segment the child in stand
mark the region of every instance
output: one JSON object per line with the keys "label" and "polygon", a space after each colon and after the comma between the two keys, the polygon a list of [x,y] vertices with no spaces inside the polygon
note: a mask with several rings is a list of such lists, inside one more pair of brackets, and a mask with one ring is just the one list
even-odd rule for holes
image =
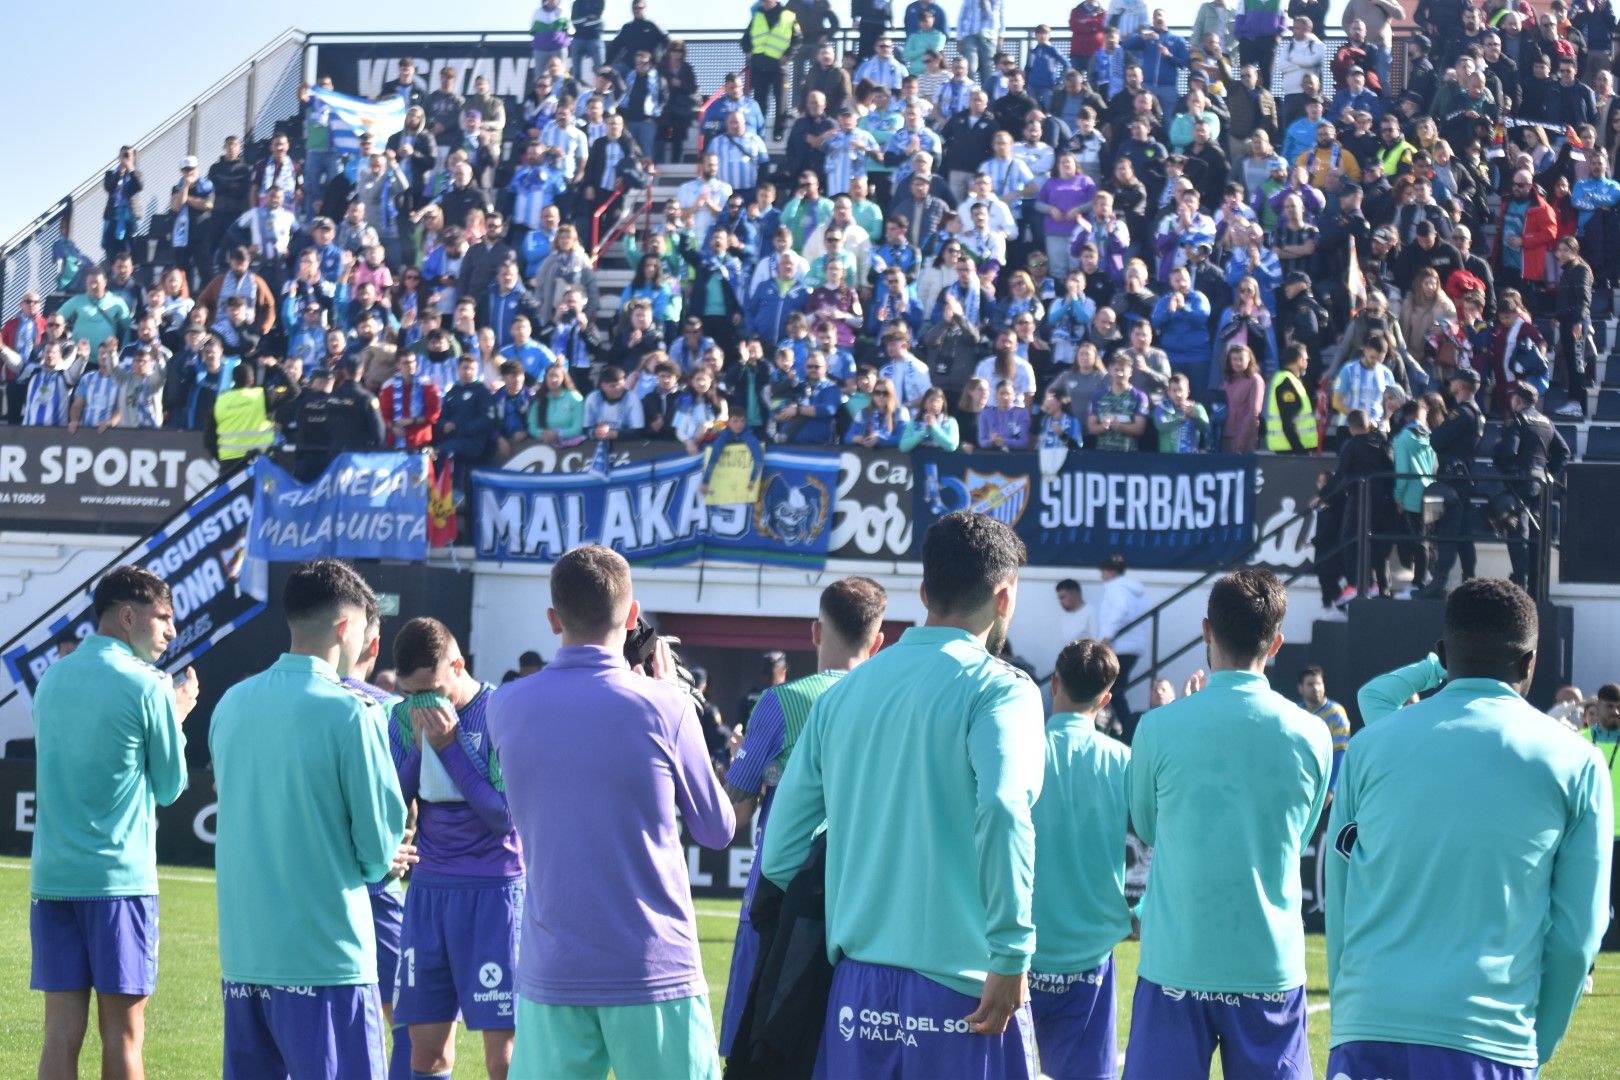
{"label": "child in stand", "polygon": [[722,455],[729,446],[740,445],[747,448],[752,460],[751,482],[757,482],[762,474],[764,459],[764,451],[757,437],[748,429],[746,415],[742,411],[730,413],[726,418],[726,426],[714,438],[707,448],[708,459],[705,465],[700,492],[707,496],[713,472]]}
{"label": "child in stand", "polygon": [[1184,374],[1178,373],[1171,376],[1165,397],[1154,407],[1151,415],[1158,439],[1158,450],[1162,453],[1198,453],[1207,450],[1210,430],[1209,416],[1203,405],[1191,399],[1189,381]]}

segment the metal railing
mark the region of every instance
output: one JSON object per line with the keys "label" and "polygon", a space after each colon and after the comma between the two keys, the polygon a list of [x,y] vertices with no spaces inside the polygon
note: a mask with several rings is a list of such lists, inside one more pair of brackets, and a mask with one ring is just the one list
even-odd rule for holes
{"label": "metal railing", "polygon": [[[304,67],[305,34],[290,27],[146,134],[128,143],[136,148],[145,186],[134,209],[137,223],[145,223],[168,210],[170,190],[182,157],[195,154],[204,160],[204,171],[228,135],[239,135],[248,143],[268,138],[279,123],[298,111],[297,91]],[[110,156],[106,166],[89,177],[0,246],[0,312],[13,313],[25,291],[55,292],[62,257],[74,248],[93,261],[102,257],[101,234],[106,195],[102,187],[103,172],[114,164]]]}
{"label": "metal railing", "polygon": [[[1332,494],[1334,499],[1354,499],[1357,515],[1356,529],[1303,566],[1279,576],[1286,587],[1317,571],[1319,565],[1353,550],[1356,560],[1346,575],[1364,597],[1372,578],[1372,553],[1380,542],[1410,542],[1417,539],[1428,545],[1472,543],[1511,544],[1517,542],[1490,529],[1475,529],[1474,499],[1481,498],[1480,486],[1494,486],[1514,494],[1521,512],[1531,514],[1536,525],[1528,531],[1533,550],[1532,596],[1539,602],[1545,601],[1550,580],[1551,552],[1558,544],[1553,514],[1556,494],[1562,486],[1552,479],[1539,483],[1539,491],[1527,501],[1519,492],[1520,479],[1501,477],[1465,478],[1474,490],[1452,512],[1468,513],[1463,531],[1440,536],[1427,529],[1421,534],[1373,531],[1373,501],[1368,488],[1373,484],[1387,484],[1399,479],[1420,479],[1420,475],[1389,472],[1358,477]],[[1176,604],[1229,572],[1247,566],[1268,543],[1289,532],[1317,512],[1315,507],[1307,507],[1261,535],[1243,554],[1223,567],[1210,569],[1119,629],[1114,639],[1146,623],[1150,626],[1149,662],[1144,670],[1140,670],[1120,689],[1122,693],[1157,680],[1161,671],[1203,643],[1201,632],[1167,653],[1161,651],[1162,620]],[[1440,483],[1455,482],[1449,478],[1441,478]]]}
{"label": "metal railing", "polygon": [[[599,266],[603,254],[616,242],[635,228],[639,219],[643,233],[650,229],[653,208],[655,200],[653,185],[649,184],[641,193],[644,197],[639,206],[629,206],[631,195],[622,185],[608,201],[593,214],[591,235],[592,239],[590,250],[593,267]],[[621,198],[626,202],[627,211],[609,228],[605,235],[601,234],[601,220],[606,211]]]}

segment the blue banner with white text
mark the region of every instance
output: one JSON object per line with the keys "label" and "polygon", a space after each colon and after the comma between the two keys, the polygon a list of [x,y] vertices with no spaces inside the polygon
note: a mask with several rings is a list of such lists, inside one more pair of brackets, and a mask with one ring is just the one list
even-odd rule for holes
{"label": "blue banner with white text", "polygon": [[163,526],[125,551],[88,579],[26,630],[0,648],[0,665],[16,690],[29,699],[46,669],[58,659],[63,637],[83,638],[97,629],[92,593],[100,578],[116,566],[135,564],[159,576],[169,585],[176,635],[156,664],[165,670],[176,673],[264,610],[268,594],[266,567],[247,557],[247,537],[252,525],[253,503],[246,473],[229,476],[171,517]]}
{"label": "blue banner with white text", "polygon": [[1057,450],[1037,454],[971,455],[924,452],[916,455],[913,540],[919,553],[926,528],[946,513],[963,509],[986,513],[1013,527],[1025,542],[1032,565],[1073,567],[1098,565],[1111,554],[1121,554],[1133,568],[1203,569],[1223,565],[1244,555],[1255,541],[1255,458],[1251,455],[1195,454],[1183,455]]}
{"label": "blue banner with white text", "polygon": [[299,561],[322,557],[422,561],[428,553],[427,512],[430,478],[427,456],[398,452],[342,453],[314,483],[302,484],[277,465],[261,457],[254,465],[254,509],[249,554],[270,561]]}
{"label": "blue banner with white text", "polygon": [[638,565],[674,565],[707,558],[762,564],[821,567],[828,555],[839,476],[838,453],[770,449],[765,454],[757,502],[710,506],[704,494],[704,456],[661,458],[634,465],[611,467],[606,454],[599,454],[591,471],[577,474],[541,474],[481,469],[473,473],[474,539],[477,558],[548,563],[573,547],[591,542],[613,548]]}

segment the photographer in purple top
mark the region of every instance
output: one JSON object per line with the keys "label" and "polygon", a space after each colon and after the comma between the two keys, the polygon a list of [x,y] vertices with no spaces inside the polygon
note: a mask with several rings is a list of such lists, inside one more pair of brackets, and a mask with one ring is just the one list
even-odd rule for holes
{"label": "photographer in purple top", "polygon": [[[672,679],[673,663],[663,642],[655,642],[646,664],[654,678],[629,669],[625,639],[640,617],[626,560],[607,548],[588,544],[566,553],[551,567],[548,621],[563,644],[543,671],[496,690],[489,711],[490,731],[508,776],[511,811],[529,855],[512,1074],[525,1077],[656,1077],[718,1080],[720,1072],[681,833],[682,821],[696,842],[713,850],[727,847],[736,829],[731,803],[712,768],[693,698]],[[602,809],[581,815],[579,807],[594,804]]]}

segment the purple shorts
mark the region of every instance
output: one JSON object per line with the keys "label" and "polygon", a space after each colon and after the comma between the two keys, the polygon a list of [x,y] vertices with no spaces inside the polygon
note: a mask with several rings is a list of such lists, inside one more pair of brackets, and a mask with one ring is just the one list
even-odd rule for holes
{"label": "purple shorts", "polygon": [[370,896],[378,969],[378,984],[381,991],[391,999],[394,988],[399,955],[404,908],[404,902],[400,893],[391,889],[371,887]]}
{"label": "purple shorts", "polygon": [[860,962],[846,957],[836,964],[814,1077],[820,1080],[842,1080],[849,1077],[924,1078],[972,1077],[976,1080],[1028,1080],[1036,1076],[1032,1019],[1028,1006],[1018,1009],[1001,1036],[984,1036],[970,1032],[964,1019],[977,1009],[978,1001],[912,971]]}
{"label": "purple shorts", "polygon": [[1056,1080],[1114,1080],[1117,1075],[1117,1038],[1114,964],[1111,957],[1088,972],[1064,975],[1031,972],[1029,977],[1032,1015],[1042,1074]]}
{"label": "purple shorts", "polygon": [[1213,1054],[1219,1048],[1224,1075],[1249,1080],[1311,1080],[1313,1073],[1307,1040],[1305,988],[1266,994],[1215,993],[1168,988],[1139,976],[1134,996],[1131,1026],[1124,1069],[1124,1080],[1161,1080],[1166,1077],[1208,1077]]}
{"label": "purple shorts", "polygon": [[719,1047],[720,1057],[725,1058],[731,1056],[733,1043],[745,1008],[759,951],[759,936],[747,918],[746,907],[739,919],[723,1011]]}
{"label": "purple shorts", "polygon": [[400,963],[394,990],[394,1023],[399,1024],[432,1024],[462,1019],[469,1030],[512,1030],[515,1026],[513,971],[517,963],[519,930],[524,897],[523,880],[465,879],[468,883],[451,882],[439,875],[425,881],[419,873],[406,894],[400,945]]}
{"label": "purple shorts", "polygon": [[1423,1045],[1376,1041],[1353,1041],[1334,1047],[1330,1052],[1327,1071],[1330,1077],[1346,1077],[1350,1080],[1465,1080],[1530,1080],[1535,1071],[1529,1068],[1508,1065],[1459,1050]]}
{"label": "purple shorts", "polygon": [[62,900],[33,899],[30,911],[32,958],[31,989],[45,992],[65,992],[92,989],[99,994],[149,996],[155,990],[159,933],[158,897],[140,896]]}
{"label": "purple shorts", "polygon": [[231,1080],[385,1080],[386,1065],[380,995],[375,984],[332,986],[270,986],[224,981],[224,1041],[223,1078]]}

